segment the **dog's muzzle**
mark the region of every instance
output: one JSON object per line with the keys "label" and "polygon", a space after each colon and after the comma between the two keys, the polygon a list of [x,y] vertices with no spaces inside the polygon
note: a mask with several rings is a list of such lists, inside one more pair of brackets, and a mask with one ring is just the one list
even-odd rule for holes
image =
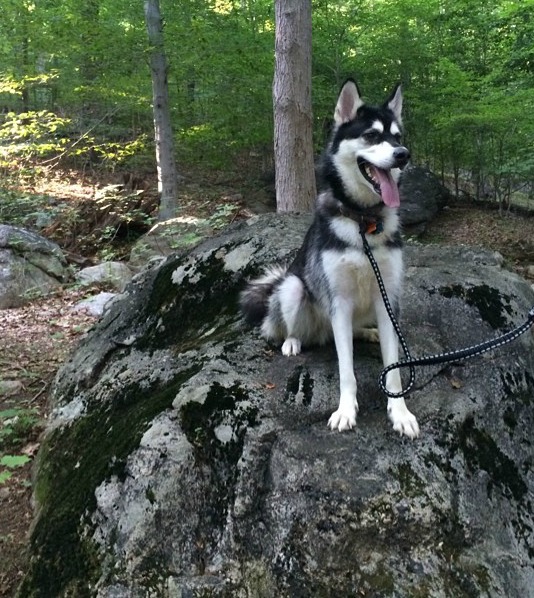
{"label": "dog's muzzle", "polygon": [[408,164],[410,157],[410,153],[408,149],[403,146],[398,146],[393,151],[393,157],[395,161],[395,167],[402,169]]}

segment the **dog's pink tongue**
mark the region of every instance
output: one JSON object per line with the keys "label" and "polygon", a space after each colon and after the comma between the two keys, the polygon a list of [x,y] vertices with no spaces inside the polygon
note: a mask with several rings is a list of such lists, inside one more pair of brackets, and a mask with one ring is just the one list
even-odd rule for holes
{"label": "dog's pink tongue", "polygon": [[385,170],[375,167],[374,169],[380,185],[382,199],[387,206],[394,208],[400,206],[400,198],[397,184],[393,178],[390,170]]}

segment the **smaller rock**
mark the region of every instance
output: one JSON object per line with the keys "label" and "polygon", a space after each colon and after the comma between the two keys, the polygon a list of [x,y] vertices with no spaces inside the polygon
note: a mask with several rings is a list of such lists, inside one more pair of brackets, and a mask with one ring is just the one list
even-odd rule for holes
{"label": "smaller rock", "polygon": [[21,381],[17,380],[0,380],[0,397],[5,397],[12,396],[16,394],[21,391],[23,386]]}
{"label": "smaller rock", "polygon": [[526,275],[530,278],[534,278],[534,265],[529,265],[526,270]]}
{"label": "smaller rock", "polygon": [[104,262],[95,266],[84,268],[75,275],[76,280],[83,284],[89,285],[95,283],[100,283],[112,286],[117,291],[122,292],[132,277],[132,272],[128,266],[122,262]]}
{"label": "smaller rock", "polygon": [[5,225],[0,225],[0,309],[18,307],[25,304],[33,298],[47,294],[57,288],[71,277],[66,259],[58,245],[33,232],[17,227]]}
{"label": "smaller rock", "polygon": [[79,312],[83,311],[92,316],[100,317],[104,312],[111,300],[115,298],[118,294],[109,292],[103,292],[91,297],[83,300],[72,307],[73,311]]}
{"label": "smaller rock", "polygon": [[38,212],[35,216],[35,220],[34,224],[35,228],[39,229],[43,229],[48,227],[52,225],[54,221],[56,215],[52,212]]}

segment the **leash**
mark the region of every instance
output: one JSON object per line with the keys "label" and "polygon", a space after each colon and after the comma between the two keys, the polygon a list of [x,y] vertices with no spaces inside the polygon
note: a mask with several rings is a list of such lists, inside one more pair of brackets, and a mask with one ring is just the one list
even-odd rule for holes
{"label": "leash", "polygon": [[[391,306],[379,268],[365,236],[366,232],[374,232],[361,227],[360,231],[363,243],[364,251],[371,264],[386,310],[395,330],[404,353],[405,358],[383,369],[379,378],[379,386],[383,393],[392,398],[400,398],[410,391],[415,382],[415,367],[433,365],[468,359],[482,354],[493,349],[501,347],[515,340],[530,329],[534,322],[534,306],[530,309],[527,319],[524,323],[508,332],[494,338],[472,346],[452,351],[416,358],[412,358],[407,344]],[[410,376],[407,386],[402,392],[394,393],[387,390],[385,384],[386,377],[389,372],[401,368],[409,368]]]}

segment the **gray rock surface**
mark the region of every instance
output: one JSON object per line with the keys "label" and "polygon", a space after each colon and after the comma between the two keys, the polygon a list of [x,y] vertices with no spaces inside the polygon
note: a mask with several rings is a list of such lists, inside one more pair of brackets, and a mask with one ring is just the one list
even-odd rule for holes
{"label": "gray rock surface", "polygon": [[36,296],[46,294],[68,279],[70,275],[65,257],[58,245],[37,234],[22,228],[6,225],[0,225],[0,309],[20,306]]}
{"label": "gray rock surface", "polygon": [[73,311],[81,312],[85,312],[90,315],[97,317],[101,316],[110,302],[117,297],[117,293],[106,292],[102,292],[87,298],[75,304],[72,308]]}
{"label": "gray rock surface", "polygon": [[402,173],[400,189],[401,199],[400,217],[405,232],[411,235],[417,235],[423,233],[427,224],[433,220],[449,201],[450,195],[448,191],[441,183],[438,177],[426,168],[411,164]]}
{"label": "gray rock surface", "polygon": [[[376,387],[381,362],[377,345],[357,345],[355,363],[359,384],[360,414],[355,432],[330,432],[325,424],[337,403],[336,355],[333,346],[311,349],[294,358],[286,358],[241,323],[235,304],[240,289],[264,264],[291,259],[307,226],[305,217],[268,215],[240,224],[184,254],[172,256],[136,277],[58,374],[51,397],[55,407],[37,462],[35,496],[38,507],[32,533],[29,565],[20,596],[178,597],[477,596],[529,596],[534,583],[534,542],[532,429],[534,424],[534,339],[530,332],[506,348],[458,365],[420,369],[409,404],[421,424],[422,436],[414,442],[395,436],[385,417],[385,400]],[[412,245],[407,250],[407,275],[401,322],[414,356],[479,342],[521,322],[534,300],[529,284],[502,268],[500,256],[480,250]]]}
{"label": "gray rock surface", "polygon": [[131,279],[133,275],[132,271],[125,262],[106,261],[96,265],[84,268],[76,273],[75,278],[79,283],[89,285],[95,283],[107,284],[121,293]]}

